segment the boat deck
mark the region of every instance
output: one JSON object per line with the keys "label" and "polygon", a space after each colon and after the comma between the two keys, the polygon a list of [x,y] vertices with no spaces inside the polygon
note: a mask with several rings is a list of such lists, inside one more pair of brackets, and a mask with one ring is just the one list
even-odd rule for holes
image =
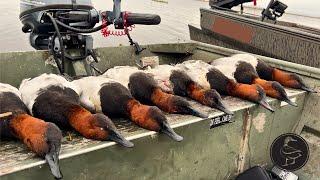
{"label": "boat deck", "polygon": [[[42,165],[45,161],[37,157],[31,152],[21,143],[18,141],[14,142],[10,141],[0,141],[0,176],[22,170]],[[64,135],[60,157],[62,159],[82,154],[115,145],[115,142],[104,142],[89,140],[82,137],[73,132],[64,132]],[[151,136],[155,138],[157,133],[140,128],[130,122],[126,119],[118,119],[114,121],[120,131],[127,139],[132,140],[147,136]],[[172,126],[174,128],[194,123],[200,121],[207,120],[201,118],[185,115],[167,114],[168,121]],[[255,106],[255,104],[232,97],[223,97],[225,104],[233,111],[237,111]],[[199,104],[189,99],[187,100],[196,108],[209,114],[209,119],[222,115],[224,114],[219,111]],[[303,91],[288,89],[287,90],[289,97],[293,98],[304,93]],[[269,98],[268,101],[272,104],[277,100]],[[299,105],[303,107],[303,104]],[[209,129],[209,122],[208,127]]]}

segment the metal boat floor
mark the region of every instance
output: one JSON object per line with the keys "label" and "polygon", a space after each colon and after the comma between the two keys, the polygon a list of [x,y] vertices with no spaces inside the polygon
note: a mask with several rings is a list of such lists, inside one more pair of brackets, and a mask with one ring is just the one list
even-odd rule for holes
{"label": "metal boat floor", "polygon": [[[6,174],[43,164],[45,163],[45,161],[35,156],[32,152],[27,149],[25,145],[18,141],[0,141],[0,176]],[[89,152],[99,149],[107,147],[116,144],[113,142],[109,142],[107,141],[103,142],[99,141],[89,140],[80,136],[74,132],[64,132],[64,137],[62,143],[60,158],[64,159],[73,156]],[[115,124],[122,134],[129,140],[136,139],[141,137],[153,135],[158,133],[148,131],[138,127],[126,119],[114,119]],[[197,117],[186,115],[170,114],[166,114],[169,122],[173,128],[178,127],[200,121],[205,120],[205,119]],[[227,96],[229,97],[223,97],[224,102],[232,111],[236,111],[254,106],[256,104],[236,98]],[[224,114],[222,112],[212,108],[204,106],[192,100],[188,99],[192,106],[201,111],[208,113],[210,118],[222,115]],[[287,89],[287,92],[290,97],[305,93],[302,91]],[[269,98],[268,101],[277,101],[277,100]]]}

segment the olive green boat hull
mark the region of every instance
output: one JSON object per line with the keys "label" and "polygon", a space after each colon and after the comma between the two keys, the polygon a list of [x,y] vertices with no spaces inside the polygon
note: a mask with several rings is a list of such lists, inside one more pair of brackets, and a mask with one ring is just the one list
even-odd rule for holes
{"label": "olive green boat hull", "polygon": [[[272,113],[252,103],[229,97],[223,98],[229,108],[235,112],[232,122],[209,130],[210,119],[224,114],[217,111],[190,101],[195,107],[209,113],[211,117],[204,119],[190,116],[174,115],[168,115],[169,122],[174,128],[176,132],[184,137],[183,142],[175,142],[163,135],[141,129],[129,123],[117,122],[120,131],[134,143],[135,147],[131,149],[123,148],[111,142],[100,142],[87,140],[76,135],[72,134],[73,140],[67,140],[67,135],[63,141],[60,165],[65,178],[77,180],[88,179],[181,179],[231,179],[244,170],[255,165],[270,166],[272,165],[269,155],[269,148],[273,140],[282,133],[292,132],[300,133],[309,122],[318,121],[320,105],[318,94],[308,94],[302,91],[288,90],[290,98],[296,101],[299,107],[293,107],[274,99],[269,99],[270,104],[276,111]],[[240,52],[235,50],[199,43],[182,43],[180,44],[164,44],[148,45],[142,55],[136,56],[132,47],[118,47],[98,48],[97,52],[101,60],[98,67],[102,70],[118,65],[135,65],[135,59],[148,56],[158,56],[161,63],[175,63],[190,59],[201,59],[207,61]],[[23,179],[52,179],[48,167],[44,161],[35,157],[19,142],[0,141],[0,180]],[[45,63],[49,56],[47,51],[40,51],[36,52],[16,52],[0,54],[0,82],[5,82],[18,86],[23,78],[36,76],[42,73],[57,72],[53,66]],[[320,85],[320,73],[318,69],[270,58],[257,56],[274,66],[300,74],[309,85],[319,89]],[[81,71],[81,64],[78,69],[74,70],[71,65],[69,71]],[[320,128],[311,123],[311,128],[316,131]]]}

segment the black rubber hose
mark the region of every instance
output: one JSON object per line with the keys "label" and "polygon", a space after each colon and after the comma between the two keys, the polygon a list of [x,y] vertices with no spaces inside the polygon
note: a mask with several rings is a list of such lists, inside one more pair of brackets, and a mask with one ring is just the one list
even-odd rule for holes
{"label": "black rubber hose", "polygon": [[56,61],[58,68],[61,74],[65,73],[64,72],[64,68],[65,56],[65,51],[63,43],[61,34],[59,30],[59,28],[56,22],[56,21],[51,14],[47,13],[45,13],[50,19],[56,31],[57,36],[59,41],[61,53],[61,67],[58,61]]}
{"label": "black rubber hose", "polygon": [[[103,25],[101,25],[91,29],[80,29],[69,26],[58,20],[56,20],[57,24],[71,31],[78,33],[91,33],[96,32],[100,30],[105,26]],[[109,24],[110,23],[106,24],[109,25]]]}

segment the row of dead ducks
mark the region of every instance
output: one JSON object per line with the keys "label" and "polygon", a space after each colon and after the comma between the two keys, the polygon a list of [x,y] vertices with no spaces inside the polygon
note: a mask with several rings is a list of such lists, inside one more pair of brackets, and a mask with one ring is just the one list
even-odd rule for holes
{"label": "row of dead ducks", "polygon": [[118,131],[109,117],[126,117],[139,126],[146,129],[163,133],[177,141],[183,140],[169,125],[165,116],[162,111],[170,113],[188,114],[205,118],[207,115],[194,109],[187,101],[179,96],[188,97],[204,105],[218,109],[228,114],[234,114],[223,104],[220,94],[234,96],[257,103],[271,111],[273,110],[266,101],[266,95],[296,106],[294,102],[290,101],[283,86],[293,88],[305,90],[309,92],[314,92],[305,85],[299,76],[276,69],[248,54],[239,54],[230,57],[214,60],[209,64],[199,60],[191,60],[175,65],[160,65],[152,69],[140,70],[135,67],[125,66],[110,68],[104,75],[96,77],[85,77],[71,82],[60,76],[52,74],[43,74],[37,77],[23,80],[20,86],[19,90],[7,84],[0,84],[0,112],[3,116],[0,120],[1,137],[10,138],[18,138],[39,156],[46,159],[54,176],[58,179],[62,178],[58,163],[58,157],[61,145],[62,135],[60,129],[72,128],[86,138],[98,140],[109,140],[114,141],[126,147],[133,147],[133,143],[126,140]]}

